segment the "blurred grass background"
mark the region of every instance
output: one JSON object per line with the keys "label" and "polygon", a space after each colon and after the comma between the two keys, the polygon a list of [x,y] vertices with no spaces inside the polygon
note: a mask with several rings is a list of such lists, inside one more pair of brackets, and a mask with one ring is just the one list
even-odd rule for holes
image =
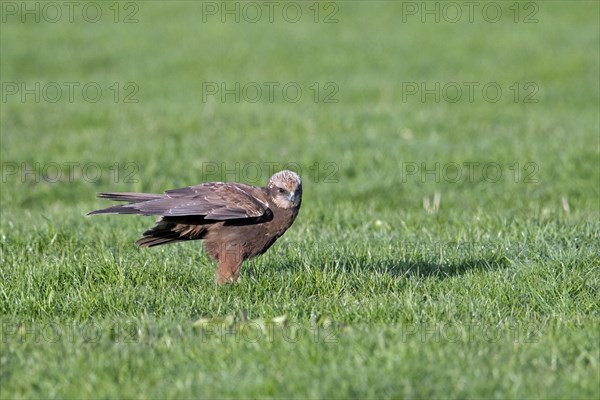
{"label": "blurred grass background", "polygon": [[[229,2],[227,7],[240,7],[239,23],[229,14],[222,23],[222,2],[97,2],[103,16],[94,24],[83,19],[84,2],[76,6],[72,23],[62,7],[63,17],[54,23],[44,20],[44,2],[2,2],[0,72],[2,83],[0,158],[2,162],[1,220],[3,344],[1,361],[2,397],[172,397],[209,396],[406,397],[598,397],[598,360],[600,144],[599,135],[600,35],[598,2],[494,2],[503,12],[497,23],[487,21],[478,5],[470,23],[462,2],[463,18],[452,24],[444,2],[292,2],[303,11],[299,21],[291,24],[281,2],[269,22],[266,5],[258,1],[264,14],[256,24],[244,21],[246,2]],[[140,218],[83,218],[84,213],[107,204],[94,199],[96,191],[160,191],[210,180],[235,180],[264,185],[269,175],[264,167],[257,179],[241,172],[251,163],[300,166],[305,186],[302,212],[293,227],[268,254],[247,264],[243,283],[233,288],[214,289],[210,261],[192,244],[142,253],[131,244],[152,221]],[[190,327],[195,318],[236,314],[244,308],[252,318],[270,318],[284,314],[307,327],[319,314],[355,328],[338,333],[333,347],[306,338],[297,343],[276,342],[264,345],[201,340]],[[538,338],[529,344],[507,340],[433,344],[417,335],[407,340],[393,324],[466,324],[472,322],[503,327],[535,323]],[[111,323],[140,325],[133,344],[118,343],[105,334],[99,342],[81,344],[63,337],[56,344],[22,335],[13,327],[43,326],[51,321],[61,324],[94,322],[108,331]],[[275,101],[242,101],[206,95],[206,84],[236,84],[276,82]],[[65,91],[56,103],[8,91],[16,85],[47,87],[49,83],[76,82],[73,102]],[[444,179],[443,166],[463,163],[499,164],[503,177],[491,183],[477,166],[473,179]],[[457,82],[464,92],[458,102],[406,94],[407,85],[434,87]],[[32,179],[49,163],[75,163],[73,178],[50,181]],[[283,100],[281,86],[295,83],[304,90],[297,103]],[[85,101],[80,88],[91,82],[103,88],[99,102]],[[480,89],[492,81],[503,90],[498,102],[486,101]],[[440,192],[440,211],[430,215],[422,203]],[[87,179],[81,168],[89,162],[100,167],[99,179]],[[334,103],[323,102],[328,82],[336,88]],[[428,169],[439,163],[438,177],[420,174],[422,162]],[[463,254],[451,246],[460,242],[479,244]],[[425,6],[440,9],[440,22],[422,12]],[[40,22],[24,12],[22,5],[40,10]],[[478,82],[471,103],[464,82]],[[407,175],[407,162],[418,167],[416,175]],[[315,102],[313,84],[320,84],[320,97]],[[210,175],[206,167],[225,167]]]}

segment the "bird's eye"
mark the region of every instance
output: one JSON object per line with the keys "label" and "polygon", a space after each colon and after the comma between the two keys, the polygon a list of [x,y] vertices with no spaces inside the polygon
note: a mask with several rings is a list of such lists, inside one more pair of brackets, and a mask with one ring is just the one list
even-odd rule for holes
{"label": "bird's eye", "polygon": [[285,191],[283,188],[278,188],[278,193],[282,194],[286,192]]}

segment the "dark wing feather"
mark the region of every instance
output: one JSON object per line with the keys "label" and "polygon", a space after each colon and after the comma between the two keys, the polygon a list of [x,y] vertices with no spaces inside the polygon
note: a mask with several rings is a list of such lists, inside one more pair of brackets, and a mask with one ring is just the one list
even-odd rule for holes
{"label": "dark wing feather", "polygon": [[[164,195],[144,201],[116,206],[103,210],[99,210],[92,213],[117,213],[166,216],[202,216],[207,220],[225,220],[258,217],[263,216],[268,209],[268,205],[260,189],[241,184],[216,182],[166,191]],[[111,199],[119,200],[117,194],[111,194]],[[129,193],[122,199],[134,197]]]}
{"label": "dark wing feather", "polygon": [[208,220],[222,220],[258,217],[263,215],[269,207],[266,201],[262,199],[256,188],[242,184],[222,183],[210,183],[178,189],[170,190],[165,192],[166,197],[159,200],[148,202],[149,210],[160,211],[163,206],[165,212],[158,215],[171,216],[202,215]]}
{"label": "dark wing feather", "polygon": [[140,193],[124,192],[103,192],[98,194],[98,198],[111,200],[118,201],[138,202],[151,200],[160,198],[163,195],[157,194]]}

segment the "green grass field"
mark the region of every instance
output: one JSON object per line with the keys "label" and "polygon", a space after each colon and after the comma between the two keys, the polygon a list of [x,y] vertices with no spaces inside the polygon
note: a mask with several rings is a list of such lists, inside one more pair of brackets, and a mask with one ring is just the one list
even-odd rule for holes
{"label": "green grass field", "polygon": [[[491,2],[477,5],[470,17],[465,3],[367,1],[277,3],[271,15],[266,3],[176,2],[76,2],[71,15],[64,3],[2,2],[0,74],[2,83],[1,136],[0,309],[1,313],[0,392],[1,398],[591,398],[600,398],[600,274],[599,3],[594,1]],[[87,212],[110,204],[94,197],[98,191],[161,191],[207,181],[224,180],[264,185],[272,170],[288,167],[302,173],[304,200],[297,222],[265,255],[244,264],[239,285],[215,287],[214,266],[197,242],[140,250],[133,243],[154,220],[129,216],[84,217]]]}

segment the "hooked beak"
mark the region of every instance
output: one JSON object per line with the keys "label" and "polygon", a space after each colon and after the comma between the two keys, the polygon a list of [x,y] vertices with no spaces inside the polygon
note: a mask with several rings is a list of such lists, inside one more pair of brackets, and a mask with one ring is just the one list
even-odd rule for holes
{"label": "hooked beak", "polygon": [[289,201],[295,204],[296,200],[296,196],[295,192],[290,192],[289,199]]}

